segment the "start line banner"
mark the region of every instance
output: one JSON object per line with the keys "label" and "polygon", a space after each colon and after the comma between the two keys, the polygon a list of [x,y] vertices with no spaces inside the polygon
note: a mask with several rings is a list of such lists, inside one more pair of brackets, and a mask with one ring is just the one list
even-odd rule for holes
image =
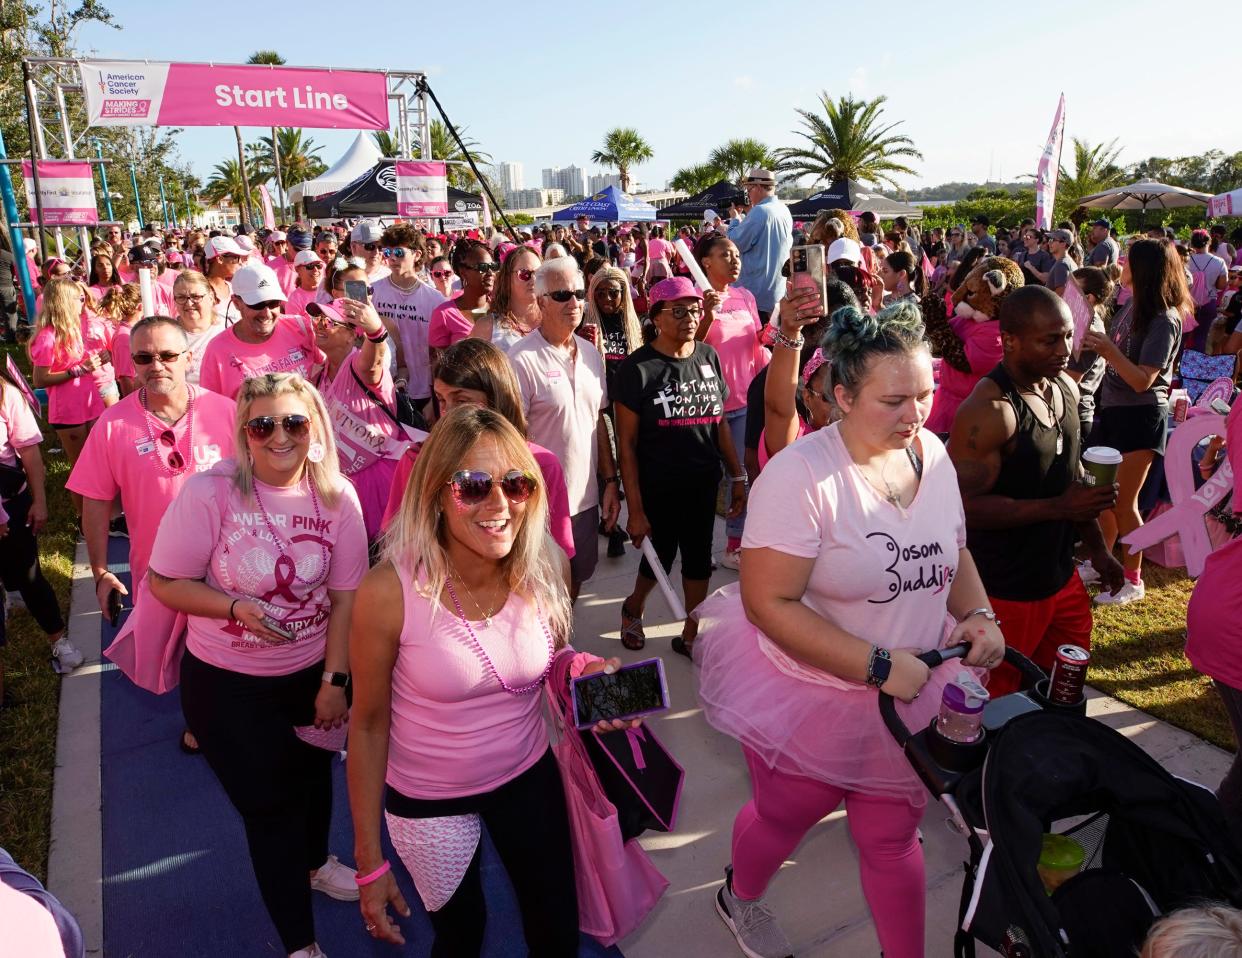
{"label": "start line banner", "polygon": [[80,72],[90,126],[234,126],[375,129],[388,129],[387,77],[382,73],[247,65],[220,65],[133,61],[81,61]]}
{"label": "start line banner", "polygon": [[397,214],[404,217],[440,217],[448,214],[448,203],[446,163],[442,161],[412,161],[398,160],[395,164],[397,188]]}
{"label": "start line banner", "polygon": [[[92,167],[88,161],[40,160],[38,166],[40,192],[44,217],[43,226],[93,226],[98,224],[98,216]],[[26,159],[21,164],[31,222],[38,222],[38,207],[35,196],[35,186],[31,161]]]}

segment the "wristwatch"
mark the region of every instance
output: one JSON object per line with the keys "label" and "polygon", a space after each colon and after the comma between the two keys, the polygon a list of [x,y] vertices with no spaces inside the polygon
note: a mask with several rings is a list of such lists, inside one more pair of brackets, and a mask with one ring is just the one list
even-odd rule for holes
{"label": "wristwatch", "polygon": [[348,673],[328,671],[322,673],[322,681],[334,687],[339,687],[343,688],[347,686],[349,682],[349,677]]}
{"label": "wristwatch", "polygon": [[868,664],[867,684],[879,688],[888,680],[892,666],[891,656],[888,650],[873,645]]}

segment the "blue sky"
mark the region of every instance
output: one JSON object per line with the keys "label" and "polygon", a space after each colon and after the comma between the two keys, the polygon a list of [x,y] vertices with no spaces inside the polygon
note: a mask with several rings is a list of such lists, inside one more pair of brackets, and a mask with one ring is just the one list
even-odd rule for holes
{"label": "blue sky", "polygon": [[[732,137],[752,136],[774,146],[795,144],[796,108],[817,108],[817,93],[889,96],[886,114],[926,157],[906,186],[1033,174],[1061,90],[1067,95],[1067,134],[1096,142],[1119,138],[1125,161],[1199,153],[1211,148],[1242,150],[1242,125],[1231,110],[1231,85],[1190,87],[1188,70],[1203,67],[1207,45],[1201,16],[1166,22],[1179,8],[1148,0],[1119,5],[1040,1],[1034,8],[948,3],[821,4],[744,0],[610,4],[607,16],[569,4],[530,0],[522,4],[368,4],[371,16],[353,16],[354,6],[311,0],[245,8],[226,4],[213,16],[211,4],[170,4],[154,10],[148,1],[109,0],[121,30],[86,27],[79,44],[104,58],[242,62],[257,48],[275,48],[293,65],[425,69],[446,111],[496,160],[522,161],[528,186],[538,186],[542,167],[575,164],[593,170],[587,159],[610,126],[634,126],[647,138],[656,156],[634,172],[645,185],[662,185],[678,168],[704,159],[711,148]],[[214,164],[235,152],[231,128],[187,130],[180,141],[182,154],[204,178]],[[356,134],[327,130],[309,132],[331,164]]]}

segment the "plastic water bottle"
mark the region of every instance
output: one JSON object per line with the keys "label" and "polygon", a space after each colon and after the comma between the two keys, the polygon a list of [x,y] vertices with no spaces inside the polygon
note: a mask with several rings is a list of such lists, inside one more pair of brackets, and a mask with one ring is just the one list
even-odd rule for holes
{"label": "plastic water bottle", "polygon": [[983,711],[990,697],[988,691],[974,679],[970,673],[962,670],[944,687],[940,711],[936,723],[938,734],[951,741],[967,744],[977,741],[983,734],[982,727]]}

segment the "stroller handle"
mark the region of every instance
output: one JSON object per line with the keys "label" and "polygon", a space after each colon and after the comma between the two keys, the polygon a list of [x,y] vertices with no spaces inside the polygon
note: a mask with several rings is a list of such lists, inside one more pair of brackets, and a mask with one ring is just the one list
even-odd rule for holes
{"label": "stroller handle", "polygon": [[[897,713],[895,700],[890,694],[880,692],[878,697],[880,711],[885,724],[899,746],[904,748],[912,734]],[[1021,673],[1023,690],[1028,689],[1047,677],[1039,667],[1023,654],[1007,646],[1004,653],[1004,662],[1014,667]],[[951,658],[966,658],[971,649],[969,642],[943,649],[933,649],[915,656],[931,668],[935,668]]]}

